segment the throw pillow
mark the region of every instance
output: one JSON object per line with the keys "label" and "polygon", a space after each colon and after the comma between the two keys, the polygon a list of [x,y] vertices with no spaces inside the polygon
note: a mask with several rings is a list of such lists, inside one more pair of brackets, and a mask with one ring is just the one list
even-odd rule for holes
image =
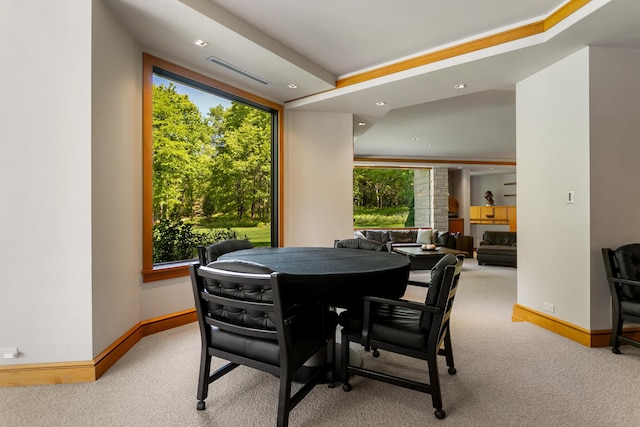
{"label": "throw pillow", "polygon": [[438,232],[436,236],[435,243],[438,246],[442,246],[447,247],[448,242],[450,235],[451,234],[447,231],[442,231],[444,232]]}
{"label": "throw pillow", "polygon": [[432,230],[430,229],[419,229],[418,232],[417,236],[416,243],[425,244],[431,244],[432,242]]}
{"label": "throw pillow", "polygon": [[355,231],[354,232],[354,238],[361,239],[366,239],[366,237],[362,231],[357,230]]}

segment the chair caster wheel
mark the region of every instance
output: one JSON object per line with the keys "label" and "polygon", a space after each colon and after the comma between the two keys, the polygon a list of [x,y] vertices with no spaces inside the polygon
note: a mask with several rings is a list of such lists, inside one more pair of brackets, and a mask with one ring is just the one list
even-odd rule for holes
{"label": "chair caster wheel", "polygon": [[455,375],[457,372],[456,368],[452,367],[448,368],[448,373],[451,375]]}
{"label": "chair caster wheel", "polygon": [[348,392],[352,390],[352,387],[350,383],[344,383],[342,389],[346,392]]}
{"label": "chair caster wheel", "polygon": [[612,352],[615,354],[621,354],[621,350],[620,352],[619,348],[614,348],[616,347],[612,348]]}
{"label": "chair caster wheel", "polygon": [[440,409],[434,412],[435,417],[440,420],[445,418],[446,414],[444,410]]}
{"label": "chair caster wheel", "polygon": [[374,358],[375,357],[376,358],[380,356],[380,352],[376,349],[377,350],[374,350],[372,354]]}
{"label": "chair caster wheel", "polygon": [[203,401],[201,401],[197,403],[197,410],[202,411],[200,410],[205,410],[206,406],[206,403]]}
{"label": "chair caster wheel", "polygon": [[333,382],[329,382],[331,383],[327,383],[327,388],[331,389],[335,388],[336,384]]}

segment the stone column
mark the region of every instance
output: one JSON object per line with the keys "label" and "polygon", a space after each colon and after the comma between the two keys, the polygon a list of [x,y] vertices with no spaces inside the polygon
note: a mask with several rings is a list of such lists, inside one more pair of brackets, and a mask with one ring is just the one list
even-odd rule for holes
{"label": "stone column", "polygon": [[431,213],[431,188],[430,169],[414,169],[414,223],[415,227],[423,227],[427,228],[432,226]]}
{"label": "stone column", "polygon": [[431,168],[430,195],[431,203],[430,210],[432,229],[442,231],[448,230],[448,197],[449,193],[448,186],[448,168]]}

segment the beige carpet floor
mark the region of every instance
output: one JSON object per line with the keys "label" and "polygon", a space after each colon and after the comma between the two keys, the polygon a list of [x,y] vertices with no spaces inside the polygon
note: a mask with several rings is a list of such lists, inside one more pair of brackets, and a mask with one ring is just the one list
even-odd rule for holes
{"label": "beige carpet floor", "polygon": [[[452,338],[458,375],[448,376],[443,362],[440,366],[446,420],[436,420],[429,395],[357,377],[352,380],[353,390],[347,394],[339,387],[318,386],[291,413],[291,426],[297,426],[633,426],[640,425],[640,349],[622,347],[622,355],[613,355],[609,348],[588,348],[528,323],[511,322],[511,309],[516,300],[516,269],[477,265],[474,260],[466,260],[452,318]],[[0,426],[244,426],[275,426],[278,380],[270,375],[240,367],[211,386],[206,411],[196,411],[196,391],[200,341],[196,323],[144,338],[96,383],[0,388]],[[426,375],[426,363],[383,352],[378,360],[358,349],[367,367],[383,367],[393,372],[416,376]],[[407,292],[410,298],[423,298],[425,290],[417,288]]]}

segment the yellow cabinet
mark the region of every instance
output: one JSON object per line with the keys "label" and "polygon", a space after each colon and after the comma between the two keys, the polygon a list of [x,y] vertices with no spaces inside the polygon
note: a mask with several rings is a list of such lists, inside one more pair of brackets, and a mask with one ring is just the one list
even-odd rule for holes
{"label": "yellow cabinet", "polygon": [[470,206],[470,224],[497,224],[510,225],[510,230],[515,232],[516,214],[516,206]]}
{"label": "yellow cabinet", "polygon": [[480,206],[470,206],[470,217],[469,215],[470,221],[472,221],[482,218],[482,207]]}

